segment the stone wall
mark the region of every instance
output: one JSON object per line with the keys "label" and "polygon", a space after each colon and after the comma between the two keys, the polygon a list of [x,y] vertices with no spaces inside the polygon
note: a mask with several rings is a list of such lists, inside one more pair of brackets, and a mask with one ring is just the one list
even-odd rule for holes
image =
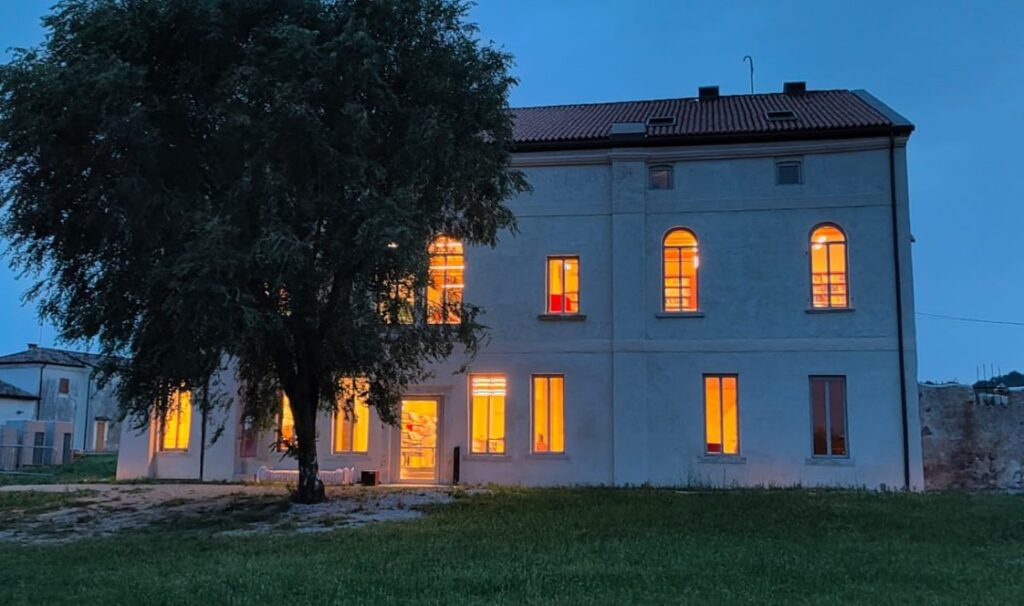
{"label": "stone wall", "polygon": [[1018,391],[995,397],[989,394],[976,394],[971,386],[955,385],[920,385],[919,389],[925,485],[928,490],[956,489],[979,490],[1006,489],[1024,489],[1024,392]]}

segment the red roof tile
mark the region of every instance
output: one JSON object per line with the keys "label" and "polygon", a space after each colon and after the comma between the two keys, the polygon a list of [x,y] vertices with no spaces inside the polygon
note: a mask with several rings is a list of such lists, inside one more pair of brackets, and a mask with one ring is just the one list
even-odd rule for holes
{"label": "red roof tile", "polygon": [[[814,133],[890,128],[898,125],[908,132],[913,127],[897,114],[869,96],[846,90],[811,91],[798,95],[788,95],[783,93],[723,96],[704,101],[689,98],[518,108],[513,109],[515,121],[514,136],[517,147],[548,146],[563,143],[595,143],[608,142],[612,123],[643,123],[653,117],[675,117],[675,125],[648,127],[642,141],[723,136],[755,135],[781,139]],[[796,118],[785,120],[769,120],[767,112],[786,110],[794,112]]]}

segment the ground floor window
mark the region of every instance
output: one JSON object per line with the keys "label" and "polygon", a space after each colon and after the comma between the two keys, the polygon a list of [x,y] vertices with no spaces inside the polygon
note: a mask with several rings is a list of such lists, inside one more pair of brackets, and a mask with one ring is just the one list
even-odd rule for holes
{"label": "ground floor window", "polygon": [[282,402],[281,411],[278,421],[278,451],[286,451],[289,445],[293,443],[295,439],[295,429],[293,413],[288,396],[282,393]]}
{"label": "ground floor window", "polygon": [[810,376],[813,456],[827,456],[844,457],[848,456],[846,416],[846,379],[842,376]]}
{"label": "ground floor window", "polygon": [[560,375],[533,375],[533,441],[532,448],[534,453],[564,453],[564,377]]}
{"label": "ground floor window", "polygon": [[161,449],[165,451],[183,451],[188,449],[191,418],[191,392],[183,390],[176,390],[171,396],[168,407],[161,424]]}
{"label": "ground floor window", "polygon": [[471,452],[475,454],[502,454],[506,453],[505,434],[505,403],[507,382],[505,375],[474,375],[470,377],[471,385]]}
{"label": "ground floor window", "polygon": [[704,375],[705,404],[706,453],[713,455],[734,455],[739,453],[737,375]]}
{"label": "ground floor window", "polygon": [[338,405],[334,418],[334,452],[339,453],[364,453],[368,451],[369,410],[366,400],[367,382],[364,378],[359,380],[346,379],[342,383],[342,400]]}

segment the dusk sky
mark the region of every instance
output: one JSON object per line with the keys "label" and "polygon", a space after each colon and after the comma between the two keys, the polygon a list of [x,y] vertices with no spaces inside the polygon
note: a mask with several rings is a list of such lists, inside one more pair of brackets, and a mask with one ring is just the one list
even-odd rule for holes
{"label": "dusk sky", "polygon": [[[485,39],[493,40],[515,56],[520,84],[510,99],[513,105],[537,105],[695,96],[698,85],[720,85],[724,95],[750,92],[744,54],[754,56],[756,92],[780,91],[784,80],[806,80],[810,89],[866,89],[912,121],[917,127],[908,148],[917,312],[1003,322],[981,323],[918,315],[919,379],[974,381],[977,366],[985,364],[1024,371],[1024,182],[1021,178],[1024,131],[1024,2],[745,2],[492,0],[483,2],[471,12]],[[38,323],[34,307],[20,304],[25,287],[3,263],[0,267],[0,354],[23,349],[28,341],[54,345],[54,330]],[[39,21],[53,1],[8,0],[0,4],[0,57],[6,60],[8,48],[40,44],[44,34]]]}

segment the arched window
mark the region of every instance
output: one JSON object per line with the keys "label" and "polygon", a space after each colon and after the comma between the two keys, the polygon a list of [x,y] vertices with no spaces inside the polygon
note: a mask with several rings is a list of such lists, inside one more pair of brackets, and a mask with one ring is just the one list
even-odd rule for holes
{"label": "arched window", "polygon": [[668,312],[693,312],[698,310],[698,271],[699,265],[698,240],[692,231],[682,228],[675,228],[666,234],[663,244],[663,311]]}
{"label": "arched window", "polygon": [[427,291],[427,323],[432,324],[460,324],[464,279],[464,250],[461,240],[440,236],[433,241],[429,248],[430,259],[429,280]]}
{"label": "arched window", "polygon": [[810,244],[812,299],[812,307],[824,309],[849,307],[847,247],[845,233],[835,224],[824,224],[814,229],[811,235]]}

